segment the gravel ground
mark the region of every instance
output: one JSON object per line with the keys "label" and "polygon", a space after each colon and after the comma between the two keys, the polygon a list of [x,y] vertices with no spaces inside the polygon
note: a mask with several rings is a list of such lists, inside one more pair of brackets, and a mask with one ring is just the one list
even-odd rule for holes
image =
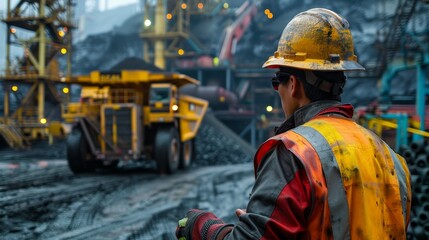
{"label": "gravel ground", "polygon": [[129,169],[121,169],[117,171],[101,170],[94,174],[74,176],[69,170],[65,158],[65,141],[60,139],[52,145],[42,142],[34,143],[30,149],[18,151],[4,148],[0,150],[0,239],[174,239],[174,230],[178,219],[182,218],[188,209],[197,208],[212,211],[229,222],[234,223],[236,219],[234,212],[236,208],[244,208],[253,183],[252,161],[254,149],[212,116],[208,114],[204,120],[195,142],[196,159],[190,168],[168,176],[159,175],[151,168],[138,167]]}

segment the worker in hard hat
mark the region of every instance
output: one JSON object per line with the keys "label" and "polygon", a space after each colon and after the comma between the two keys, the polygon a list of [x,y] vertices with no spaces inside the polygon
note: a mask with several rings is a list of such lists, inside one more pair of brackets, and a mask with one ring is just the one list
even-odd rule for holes
{"label": "worker in hard hat", "polygon": [[280,69],[272,80],[273,88],[278,91],[287,120],[276,130],[276,135],[261,145],[254,158],[255,182],[246,210],[237,210],[239,222],[234,225],[225,223],[212,213],[191,209],[179,223],[176,234],[179,239],[352,239],[406,239],[406,230],[410,215],[411,197],[410,174],[404,159],[393,151],[388,145],[372,132],[360,126],[352,120],[353,110],[352,105],[340,103],[343,88],[346,82],[345,71],[364,70],[354,54],[352,37],[347,20],[338,14],[327,9],[315,8],[296,15],[284,29],[276,52],[264,63],[263,67]]}

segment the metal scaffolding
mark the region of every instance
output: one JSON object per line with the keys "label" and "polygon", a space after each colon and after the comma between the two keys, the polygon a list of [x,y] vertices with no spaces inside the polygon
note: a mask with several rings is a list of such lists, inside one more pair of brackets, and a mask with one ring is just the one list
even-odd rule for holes
{"label": "metal scaffolding", "polygon": [[399,3],[396,10],[392,23],[382,45],[381,54],[379,55],[378,64],[376,71],[377,74],[380,75],[385,71],[389,63],[393,61],[395,54],[401,50],[401,41],[404,37],[404,33],[410,20],[414,13],[418,0],[406,0]]}
{"label": "metal scaffolding", "polygon": [[[4,98],[4,115],[1,122],[10,127],[12,122],[15,128],[20,129],[23,136],[29,139],[46,136],[50,121],[55,119],[55,110],[59,111],[60,103],[68,96],[58,92],[55,86],[55,82],[61,82],[62,77],[55,57],[59,53],[67,55],[66,75],[71,76],[71,30],[73,26],[71,22],[72,12],[72,0],[20,0],[12,9],[10,0],[7,0],[7,17],[1,20],[7,25],[6,46],[6,72],[0,76],[5,91]],[[11,57],[11,49],[13,45],[23,49],[23,56],[12,62]],[[11,93],[19,103],[17,109],[11,109],[10,102]],[[54,104],[46,106],[47,101]]]}

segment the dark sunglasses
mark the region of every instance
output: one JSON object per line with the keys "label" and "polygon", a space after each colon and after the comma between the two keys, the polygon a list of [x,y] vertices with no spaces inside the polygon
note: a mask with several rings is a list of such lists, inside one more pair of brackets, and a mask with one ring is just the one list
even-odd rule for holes
{"label": "dark sunglasses", "polygon": [[290,78],[293,75],[285,72],[281,72],[279,71],[277,72],[276,72],[274,77],[272,79],[272,86],[275,91],[279,91],[278,90],[279,85],[283,82],[287,82]]}

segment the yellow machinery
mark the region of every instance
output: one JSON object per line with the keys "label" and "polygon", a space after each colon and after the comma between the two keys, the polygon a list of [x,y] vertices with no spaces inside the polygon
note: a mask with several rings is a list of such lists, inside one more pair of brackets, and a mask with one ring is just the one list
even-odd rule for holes
{"label": "yellow machinery", "polygon": [[208,105],[207,101],[186,95],[180,95],[178,89],[182,86],[188,84],[200,84],[197,80],[182,74],[172,73],[153,73],[145,71],[128,71],[103,73],[95,70],[90,75],[75,77],[65,80],[71,84],[78,84],[82,86],[80,102],[68,103],[63,107],[62,116],[65,121],[74,124],[70,135],[67,140],[67,156],[70,169],[75,173],[79,173],[93,171],[96,167],[109,166],[115,166],[120,162],[125,163],[132,160],[148,160],[155,159],[160,173],[173,173],[178,168],[185,168],[189,166],[193,157],[194,147],[194,140]]}

